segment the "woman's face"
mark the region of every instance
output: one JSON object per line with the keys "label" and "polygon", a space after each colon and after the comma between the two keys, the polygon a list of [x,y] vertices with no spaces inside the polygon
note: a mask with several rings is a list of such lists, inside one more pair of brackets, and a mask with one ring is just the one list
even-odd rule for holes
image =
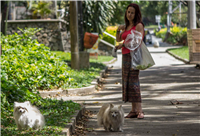
{"label": "woman's face", "polygon": [[135,8],[131,7],[128,7],[126,15],[128,20],[132,22],[135,16]]}

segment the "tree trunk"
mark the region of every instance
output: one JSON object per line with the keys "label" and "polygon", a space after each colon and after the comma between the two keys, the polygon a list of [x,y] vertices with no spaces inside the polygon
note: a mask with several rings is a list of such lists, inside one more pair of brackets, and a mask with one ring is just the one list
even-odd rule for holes
{"label": "tree trunk", "polygon": [[9,6],[10,2],[7,2],[6,17],[5,30],[5,35],[7,35],[7,24],[8,16]]}
{"label": "tree trunk", "polygon": [[78,17],[77,19],[78,14],[77,5],[77,1],[70,1],[70,27],[71,43],[71,67],[72,69],[76,69],[79,70],[79,51],[78,40],[79,42],[78,33]]}
{"label": "tree trunk", "polygon": [[1,31],[5,36],[5,24],[6,16],[7,6],[7,2],[5,1],[1,1]]}

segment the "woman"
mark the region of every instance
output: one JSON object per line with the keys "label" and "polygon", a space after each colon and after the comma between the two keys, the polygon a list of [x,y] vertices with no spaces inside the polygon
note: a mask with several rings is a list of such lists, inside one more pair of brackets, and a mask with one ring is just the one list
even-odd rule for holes
{"label": "woman", "polygon": [[[122,60],[122,81],[123,97],[123,101],[126,102],[131,102],[132,104],[132,109],[128,115],[124,118],[135,118],[142,119],[144,118],[144,114],[142,110],[141,103],[140,83],[139,80],[139,70],[131,70],[131,59],[130,50],[125,47],[124,48],[124,43],[117,46],[116,45],[116,49],[122,49],[122,55],[123,53]],[[125,25],[123,25],[119,26],[117,32],[116,37],[116,41],[119,42],[126,39],[127,35],[131,33],[131,30],[135,30],[141,33],[144,38],[144,26],[142,22],[142,18],[140,10],[138,5],[133,3],[129,5],[128,4],[125,14]],[[121,33],[119,32],[122,31]]]}

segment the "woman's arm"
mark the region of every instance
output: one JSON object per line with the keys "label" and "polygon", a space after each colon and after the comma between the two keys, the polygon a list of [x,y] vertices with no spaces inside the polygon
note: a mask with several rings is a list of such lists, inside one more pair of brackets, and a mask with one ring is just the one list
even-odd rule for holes
{"label": "woman's arm", "polygon": [[[122,34],[125,30],[125,26],[124,25],[120,25],[117,30],[116,37],[116,41],[118,42],[122,41],[121,34],[122,36]],[[119,31],[123,30],[122,31],[122,32]]]}
{"label": "woman's arm", "polygon": [[144,27],[140,22],[138,25],[137,23],[136,30],[136,31],[140,32],[142,35],[143,37],[144,31]]}
{"label": "woman's arm", "polygon": [[125,44],[121,43],[117,46],[115,46],[115,50],[121,49],[121,48],[125,46],[123,45]]}

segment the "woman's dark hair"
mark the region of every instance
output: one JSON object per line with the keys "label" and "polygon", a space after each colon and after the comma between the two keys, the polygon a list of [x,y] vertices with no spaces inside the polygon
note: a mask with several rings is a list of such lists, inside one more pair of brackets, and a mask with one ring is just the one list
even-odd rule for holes
{"label": "woman's dark hair", "polygon": [[129,23],[129,21],[126,16],[127,11],[129,7],[133,7],[135,10],[135,16],[133,22],[135,27],[138,23],[142,23],[144,27],[144,24],[142,22],[142,17],[140,9],[138,5],[133,3],[132,3],[127,6],[124,18],[125,19],[125,23],[126,29],[128,27]]}

